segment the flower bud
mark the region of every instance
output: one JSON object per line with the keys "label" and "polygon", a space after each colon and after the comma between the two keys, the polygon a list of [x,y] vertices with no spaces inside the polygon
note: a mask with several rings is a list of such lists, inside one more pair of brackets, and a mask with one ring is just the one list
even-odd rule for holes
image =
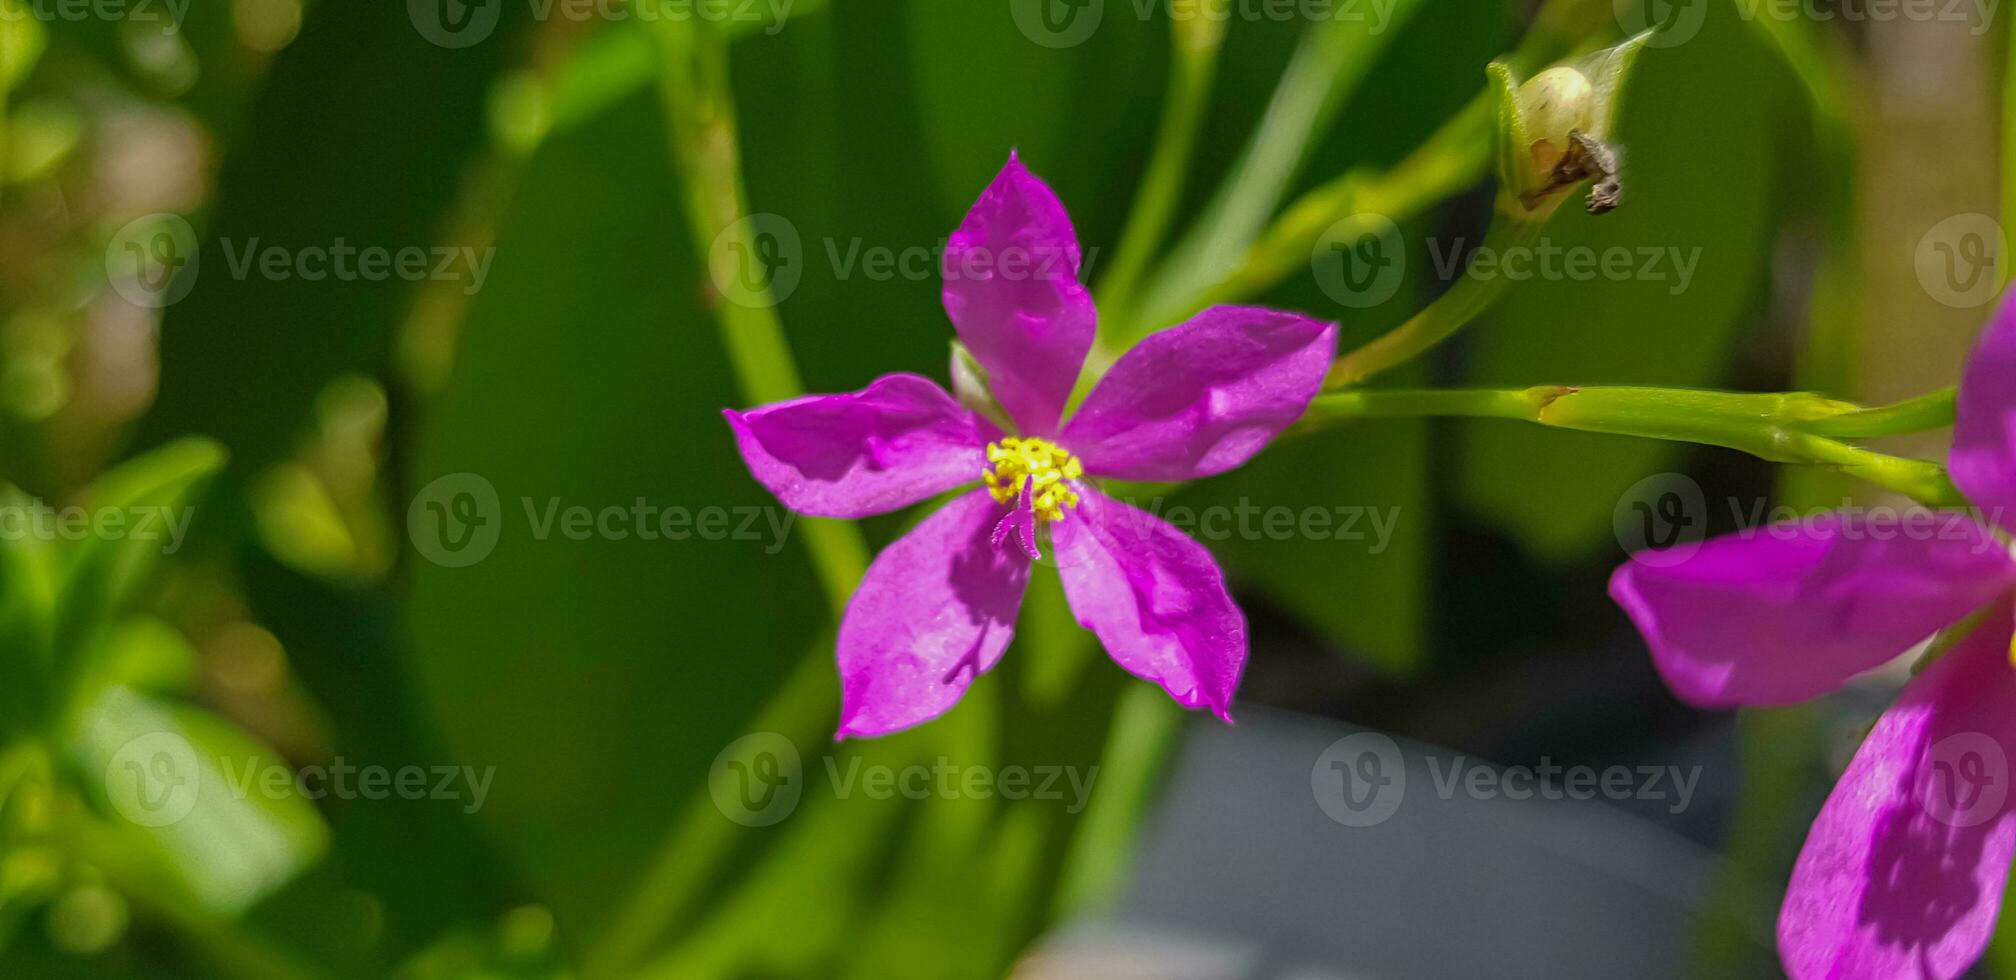
{"label": "flower bud", "polygon": [[1578,185],[1593,180],[1588,209],[1597,214],[1616,206],[1621,190],[1617,152],[1606,140],[1633,60],[1649,35],[1642,34],[1615,47],[1598,51],[1572,65],[1556,65],[1519,84],[1506,64],[1495,63],[1488,69],[1499,95],[1498,163],[1501,186],[1499,207],[1515,220],[1545,222]]}

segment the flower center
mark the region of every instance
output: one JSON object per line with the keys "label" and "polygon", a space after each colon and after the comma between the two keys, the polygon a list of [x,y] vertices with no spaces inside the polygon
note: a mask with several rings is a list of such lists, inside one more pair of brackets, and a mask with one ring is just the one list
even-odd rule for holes
{"label": "flower center", "polygon": [[1077,507],[1079,497],[1069,484],[1083,475],[1083,467],[1079,460],[1065,449],[1046,439],[1008,437],[989,445],[986,450],[990,467],[981,474],[990,494],[999,502],[1012,503],[1025,492],[1030,495],[1032,509],[1039,523],[1063,520],[1065,507]]}

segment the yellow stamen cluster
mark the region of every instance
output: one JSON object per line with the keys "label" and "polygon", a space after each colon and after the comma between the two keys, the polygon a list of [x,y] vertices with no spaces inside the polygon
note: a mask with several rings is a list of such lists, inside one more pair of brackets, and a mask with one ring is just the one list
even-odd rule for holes
{"label": "yellow stamen cluster", "polygon": [[991,467],[981,475],[990,493],[998,502],[1013,503],[1026,488],[1031,495],[1033,511],[1039,522],[1062,521],[1066,507],[1076,507],[1080,499],[1069,484],[1083,475],[1083,467],[1079,460],[1063,448],[1045,439],[1008,437],[989,445],[986,452]]}

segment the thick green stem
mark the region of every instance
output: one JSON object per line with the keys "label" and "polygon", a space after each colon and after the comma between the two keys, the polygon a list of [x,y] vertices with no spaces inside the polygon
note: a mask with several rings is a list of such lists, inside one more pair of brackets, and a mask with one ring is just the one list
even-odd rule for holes
{"label": "thick green stem", "polygon": [[[1511,280],[1501,275],[1483,276],[1473,264],[1446,292],[1394,330],[1337,359],[1324,385],[1331,390],[1353,386],[1376,374],[1405,363],[1437,345],[1470,324],[1497,300]],[[1523,247],[1537,237],[1544,224],[1517,220],[1499,215],[1488,233],[1481,249],[1502,256],[1507,250]]]}
{"label": "thick green stem", "polygon": [[1516,419],[1571,430],[1687,442],[1729,448],[1775,462],[1829,467],[1906,495],[1929,506],[1958,506],[1966,504],[1938,463],[1889,456],[1818,434],[1814,428],[1853,418],[1877,418],[1886,434],[1897,429],[1896,418],[1914,415],[1922,421],[1936,421],[1938,415],[1923,408],[1933,395],[1886,409],[1869,410],[1809,393],[1758,394],[1626,386],[1556,386],[1515,389],[1474,389],[1411,391],[1377,390],[1350,391],[1317,397],[1300,425],[1305,429],[1341,421],[1371,418],[1446,416]]}

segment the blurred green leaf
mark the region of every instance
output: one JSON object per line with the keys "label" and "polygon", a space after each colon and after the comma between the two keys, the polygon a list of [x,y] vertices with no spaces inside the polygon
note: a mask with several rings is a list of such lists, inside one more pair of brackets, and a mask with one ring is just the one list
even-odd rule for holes
{"label": "blurred green leaf", "polygon": [[[1189,489],[1175,499],[1175,505],[1195,508],[1199,527],[1185,528],[1217,554],[1237,585],[1259,589],[1337,645],[1390,673],[1412,673],[1426,652],[1427,574],[1434,524],[1427,504],[1428,446],[1426,422],[1395,422],[1360,426],[1282,441],[1240,470]],[[1202,527],[1206,514],[1216,514],[1217,531]]]}
{"label": "blurred green leaf", "polygon": [[125,606],[164,558],[180,548],[194,519],[193,499],[204,482],[225,467],[227,456],[219,444],[193,436],[165,445],[128,461],[100,476],[79,502],[95,530],[103,520],[104,531],[87,535],[73,547],[64,550],[54,650],[59,674],[73,670],[93,632]]}
{"label": "blurred green leaf", "polygon": [[118,827],[139,841],[150,863],[135,870],[141,881],[158,878],[158,886],[176,888],[206,913],[234,917],[320,859],[327,845],[327,831],[313,805],[297,791],[294,770],[286,761],[221,720],[196,709],[154,700],[127,688],[110,688],[81,715],[70,748],[80,781]]}
{"label": "blurred green leaf", "polygon": [[[1554,247],[1556,274],[1519,281],[1469,334],[1474,344],[1467,380],[1475,384],[1591,383],[1713,387],[1725,382],[1729,354],[1761,298],[1768,263],[1772,105],[1789,81],[1782,66],[1726,5],[1712,5],[1700,34],[1681,46],[1648,50],[1638,59],[1617,120],[1616,141],[1622,146],[1624,198],[1618,210],[1598,217],[1567,207],[1548,224],[1537,248]],[[1614,506],[1633,482],[1675,463],[1677,447],[1653,442],[1555,432],[1487,423],[1464,423],[1457,487],[1468,508],[1512,531],[1536,556],[1557,562],[1583,556],[1607,539]],[[1564,273],[1567,248],[1596,257],[1580,282]],[[1605,272],[1601,263],[1614,255],[1620,262]]]}
{"label": "blurred green leaf", "polygon": [[0,100],[4,98],[35,66],[46,44],[45,32],[40,20],[32,14],[23,0],[0,0]]}
{"label": "blurred green leaf", "polygon": [[83,120],[77,112],[52,100],[37,100],[13,108],[11,116],[0,117],[0,127],[4,127],[0,144],[5,149],[4,173],[0,173],[0,183],[23,183],[46,176],[75,149],[83,133]]}
{"label": "blurred green leaf", "polygon": [[[0,535],[0,736],[40,726],[52,708],[52,652],[59,572],[50,544],[31,535]],[[12,487],[0,483],[0,513],[25,514],[31,500]]]}
{"label": "blurred green leaf", "polygon": [[[231,449],[238,473],[253,473],[291,448],[323,386],[344,374],[385,374],[401,313],[420,284],[392,275],[363,279],[354,258],[349,276],[266,275],[257,259],[273,250],[293,261],[316,249],[422,249],[430,271],[437,267],[437,247],[459,247],[441,232],[470,156],[487,145],[485,97],[528,13],[524,5],[502,4],[500,23],[484,43],[452,50],[426,40],[403,2],[360,6],[310,5],[300,35],[273,59],[241,144],[225,157],[192,291],[166,311],[161,329],[160,396],[140,427],[140,445],[191,432],[209,434]],[[398,106],[399,126],[386,126],[388,107]]]}
{"label": "blurred green leaf", "polygon": [[[477,563],[451,568],[415,554],[407,626],[419,685],[457,761],[497,767],[496,785],[481,817],[580,944],[590,939],[682,803],[704,784],[707,767],[793,666],[822,622],[823,599],[795,542],[794,519],[746,475],[719,411],[738,402],[712,319],[700,302],[708,282],[686,239],[655,92],[640,92],[599,117],[549,138],[530,161],[517,204],[500,230],[494,282],[471,309],[454,378],[420,436],[408,528],[424,548],[445,531],[425,505],[478,480],[495,492],[496,549]],[[607,518],[622,534],[569,530],[571,507]],[[597,815],[594,834],[555,833],[591,811]],[[685,515],[670,540],[659,531],[665,514]],[[471,476],[428,490],[431,480],[460,473]],[[647,506],[643,532],[630,508]]]}

